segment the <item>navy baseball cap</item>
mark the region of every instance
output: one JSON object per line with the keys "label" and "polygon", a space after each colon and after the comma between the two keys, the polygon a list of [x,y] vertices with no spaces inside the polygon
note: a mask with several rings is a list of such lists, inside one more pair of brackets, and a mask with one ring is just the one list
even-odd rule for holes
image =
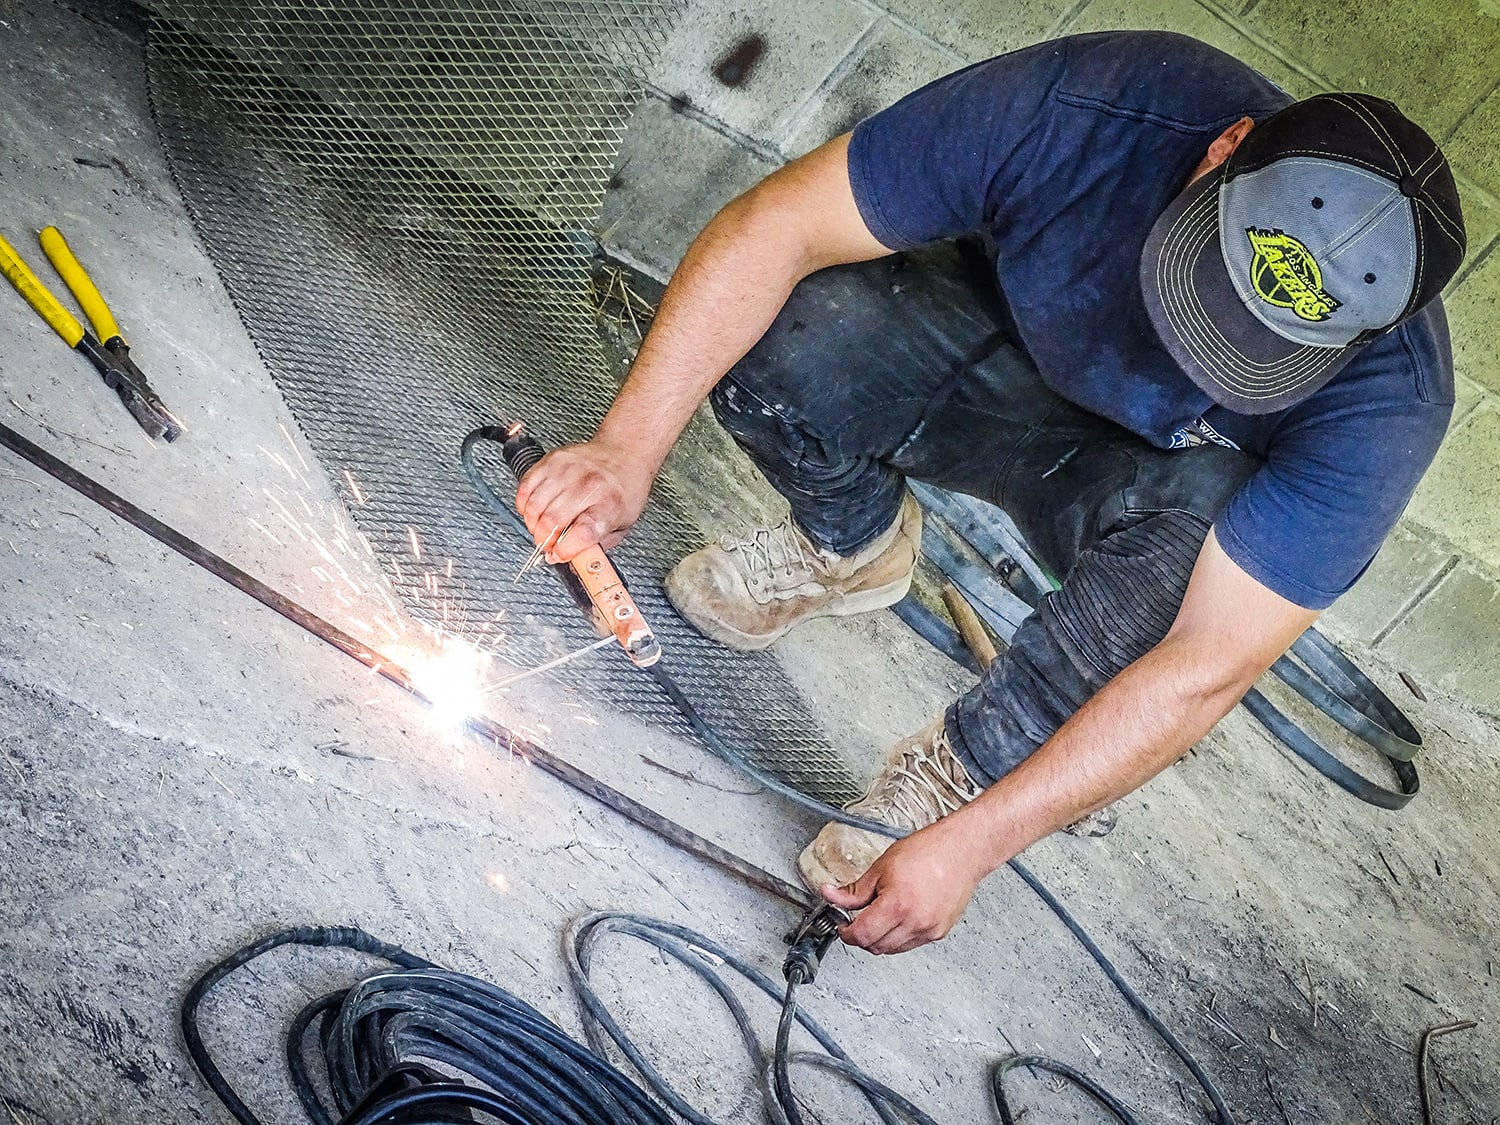
{"label": "navy baseball cap", "polygon": [[1447,160],[1430,137],[1388,101],[1363,94],[1330,92],[1294,104],[1253,127],[1226,162],[1187,187],[1158,218],[1146,242],[1140,273],[1147,309],[1163,344],[1190,378],[1222,406],[1247,414],[1269,413],[1292,406],[1322,386],[1365,345],[1435,298],[1462,262],[1467,241],[1457,191]]}

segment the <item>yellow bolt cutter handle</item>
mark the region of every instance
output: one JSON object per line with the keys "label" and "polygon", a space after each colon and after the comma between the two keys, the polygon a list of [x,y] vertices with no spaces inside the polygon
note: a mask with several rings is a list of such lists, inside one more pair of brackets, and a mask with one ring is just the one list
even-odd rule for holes
{"label": "yellow bolt cutter handle", "polygon": [[4,238],[0,236],[0,270],[25,300],[70,347],[76,348],[86,333],[82,324],[62,306]]}
{"label": "yellow bolt cutter handle", "polygon": [[93,326],[99,340],[106,344],[114,338],[122,338],[120,330],[107,304],[89,275],[79,262],[61,233],[55,226],[48,226],[39,233],[39,240],[44,253],[68,286]]}

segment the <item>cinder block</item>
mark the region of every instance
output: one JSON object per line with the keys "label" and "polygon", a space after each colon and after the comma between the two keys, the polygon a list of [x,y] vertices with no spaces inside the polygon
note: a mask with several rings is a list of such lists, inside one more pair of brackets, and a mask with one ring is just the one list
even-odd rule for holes
{"label": "cinder block", "polygon": [[1452,2],[1387,3],[1374,0],[1329,0],[1311,5],[1304,0],[1262,0],[1244,18],[1246,24],[1287,49],[1314,72],[1327,78],[1335,87],[1388,97],[1437,137],[1444,136],[1495,83],[1495,59],[1500,56],[1500,21],[1483,14],[1477,4]]}
{"label": "cinder block", "polygon": [[1258,46],[1227,14],[1221,15],[1192,0],[1153,0],[1148,16],[1143,16],[1140,4],[1127,0],[1093,0],[1069,26],[1071,32],[1135,29],[1145,26],[1190,35],[1221,49],[1246,63],[1287,91],[1293,97],[1302,98],[1318,92],[1319,87],[1313,80],[1290,65],[1286,58]]}
{"label": "cinder block", "polygon": [[607,190],[597,232],[602,245],[663,280],[670,274],[693,238],[719,208],[773,170],[776,165],[654,98],[640,104],[624,136],[617,171]]}
{"label": "cinder block", "polygon": [[803,107],[878,17],[878,13],[851,0],[803,0],[795,5],[768,2],[727,5],[710,0],[692,0],[664,47],[652,79],[669,94],[685,96],[696,109],[755,139],[769,144],[782,137]]}
{"label": "cinder block", "polygon": [[886,23],[848,72],[832,87],[785,144],[787,155],[797,156],[852,128],[855,124],[929,82],[966,64],[955,54],[892,23]]}
{"label": "cinder block", "polygon": [[1495,329],[1500,322],[1500,250],[1491,253],[1445,300],[1449,319],[1457,370],[1491,392],[1500,393],[1500,343]]}
{"label": "cinder block", "polygon": [[1382,642],[1377,650],[1396,662],[1420,682],[1436,686],[1491,712],[1500,711],[1500,628],[1500,585],[1470,566],[1458,565]]}
{"label": "cinder block", "polygon": [[991,0],[945,0],[940,4],[929,0],[878,0],[881,7],[926,35],[957,52],[969,61],[976,61],[1038,42],[1045,38],[1062,17],[1076,6],[1077,0],[1022,0],[1000,5]]}
{"label": "cinder block", "polygon": [[1471,412],[1487,402],[1491,408],[1500,408],[1500,402],[1483,387],[1467,377],[1460,371],[1455,373],[1455,403],[1452,426],[1455,428],[1469,417]]}
{"label": "cinder block", "polygon": [[[1496,86],[1458,125],[1448,137],[1441,142],[1453,166],[1490,193],[1500,195],[1500,149],[1494,140],[1500,133],[1500,86]],[[1491,82],[1497,80],[1492,61]]]}
{"label": "cinder block", "polygon": [[[1465,169],[1454,164],[1466,232],[1467,250],[1464,264],[1457,277],[1466,277],[1464,270],[1485,254],[1500,234],[1500,202],[1472,180]],[[1453,291],[1454,287],[1451,283],[1445,293]]]}
{"label": "cinder block", "polygon": [[1330,631],[1342,638],[1351,638],[1370,645],[1407,605],[1455,556],[1451,550],[1433,543],[1428,535],[1399,523],[1364,575],[1327,613],[1325,621]]}
{"label": "cinder block", "polygon": [[1500,568],[1500,523],[1494,516],[1500,509],[1500,412],[1483,405],[1450,433],[1406,513],[1409,520],[1442,534],[1466,554]]}

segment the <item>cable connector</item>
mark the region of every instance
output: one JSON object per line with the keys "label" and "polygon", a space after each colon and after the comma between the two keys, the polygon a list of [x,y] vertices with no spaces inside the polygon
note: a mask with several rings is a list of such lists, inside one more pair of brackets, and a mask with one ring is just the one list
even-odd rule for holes
{"label": "cable connector", "polygon": [[839,928],[852,922],[855,918],[849,911],[825,902],[809,910],[802,918],[795,929],[785,939],[790,947],[783,964],[783,975],[789,983],[798,984],[811,983],[815,978],[822,959],[838,935]]}

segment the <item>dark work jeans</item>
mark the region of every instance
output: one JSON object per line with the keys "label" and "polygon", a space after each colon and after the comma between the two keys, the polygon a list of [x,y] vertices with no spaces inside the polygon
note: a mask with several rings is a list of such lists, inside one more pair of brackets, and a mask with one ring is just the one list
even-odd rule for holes
{"label": "dark work jeans", "polygon": [[1039,558],[1061,580],[976,686],[948,709],[946,721],[951,742],[976,782],[986,787],[1024,760],[1107,681],[1159,641],[1177,614],[1195,558],[1215,516],[1259,463],[1248,455],[1212,444],[1168,453],[1118,426],[1068,403],[1046,387],[1018,341],[1009,313],[983,257],[947,244],[868,263],[820,271],[802,282],[759,344],[716,386],[710,400],[719,420],[785,498],[798,525],[819,546],[848,555],[877,537],[896,517],[907,477],[994,502],[1012,517]]}

